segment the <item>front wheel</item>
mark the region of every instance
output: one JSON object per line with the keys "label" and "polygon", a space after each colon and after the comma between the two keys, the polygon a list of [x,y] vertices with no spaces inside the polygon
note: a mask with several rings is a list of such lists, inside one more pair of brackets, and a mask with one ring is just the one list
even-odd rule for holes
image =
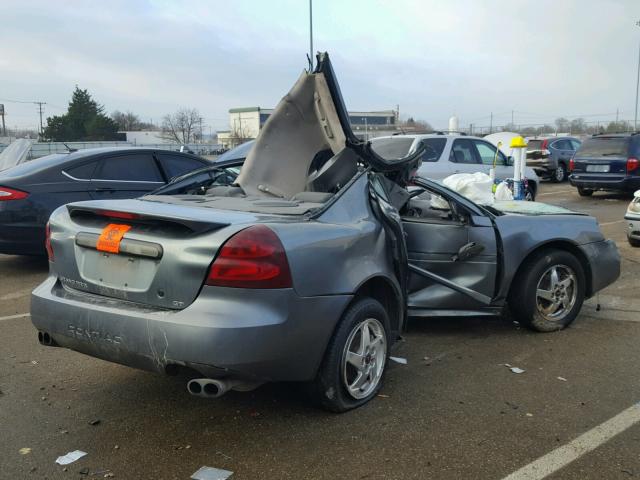
{"label": "front wheel", "polygon": [[562,163],[558,163],[558,165],[552,176],[553,181],[557,183],[560,183],[565,181],[567,177],[567,173],[566,166]]}
{"label": "front wheel", "polygon": [[632,238],[633,237],[628,236],[627,239],[628,239],[628,243],[633,247],[640,247],[640,240]]}
{"label": "front wheel", "polygon": [[541,332],[549,332],[563,329],[573,322],[581,309],[585,294],[585,277],[583,267],[574,255],[562,250],[548,250],[533,257],[521,267],[521,272],[514,282],[514,290],[509,300],[509,305],[517,321],[531,329]]}
{"label": "front wheel", "polygon": [[527,186],[525,194],[525,200],[528,201],[535,201],[535,195],[534,191],[530,185],[528,186]]}
{"label": "front wheel", "polygon": [[344,314],[329,344],[317,376],[310,386],[312,396],[323,408],[335,412],[343,412],[361,406],[373,398],[381,387],[387,363],[389,344],[388,338],[389,326],[388,314],[379,302],[371,298],[362,298],[350,306]]}
{"label": "front wheel", "polygon": [[580,196],[587,197],[593,195],[594,191],[593,190],[580,187],[578,187],[578,193]]}

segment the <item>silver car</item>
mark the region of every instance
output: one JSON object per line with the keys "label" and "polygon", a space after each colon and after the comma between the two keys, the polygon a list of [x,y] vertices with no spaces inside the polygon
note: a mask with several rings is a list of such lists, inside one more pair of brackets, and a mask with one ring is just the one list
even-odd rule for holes
{"label": "silver car", "polygon": [[[421,146],[425,149],[422,158],[422,165],[418,172],[421,176],[436,180],[440,180],[457,173],[473,173],[480,172],[488,174],[495,162],[496,180],[502,180],[514,177],[513,159],[507,157],[500,151],[496,152],[496,146],[482,138],[454,133],[437,133],[435,134],[405,134],[374,138],[371,141],[373,149],[379,154],[388,158],[398,158],[413,152]],[[526,181],[526,190],[525,199],[533,202],[537,193],[539,179],[535,172],[532,168],[527,167],[525,171]]]}
{"label": "silver car", "polygon": [[630,245],[634,247],[640,247],[640,189],[634,193],[634,198],[629,204],[624,218],[627,224],[627,238]]}
{"label": "silver car", "polygon": [[539,331],[559,330],[573,322],[585,299],[615,280],[619,274],[619,255],[614,243],[604,239],[594,218],[534,202],[511,202],[496,208],[480,206],[434,182],[413,176],[423,153],[422,147],[403,159],[386,159],[352,133],[344,103],[327,54],[320,54],[316,70],[304,73],[274,111],[251,150],[234,185],[220,184],[220,167],[212,166],[179,178],[159,191],[139,199],[78,202],[57,209],[50,218],[46,243],[50,264],[50,275],[32,294],[31,316],[41,344],[66,348],[117,363],[168,374],[184,370],[198,373],[187,385],[193,396],[218,397],[230,389],[247,390],[267,381],[306,381],[313,398],[327,409],[340,412],[365,404],[379,392],[391,349],[410,316],[425,317],[461,315],[496,316],[510,306],[519,322]]}

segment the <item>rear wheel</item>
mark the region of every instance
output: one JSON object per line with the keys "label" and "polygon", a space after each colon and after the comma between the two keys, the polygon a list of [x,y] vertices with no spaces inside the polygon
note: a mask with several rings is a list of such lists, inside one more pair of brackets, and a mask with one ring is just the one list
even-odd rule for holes
{"label": "rear wheel", "polygon": [[510,297],[510,307],[514,315],[514,319],[531,329],[542,332],[547,332],[561,330],[573,322],[580,310],[584,300],[585,290],[585,276],[582,266],[575,256],[568,252],[561,250],[549,250],[532,257],[522,268],[520,274],[514,283],[515,290]]}
{"label": "rear wheel", "polygon": [[566,167],[564,163],[558,163],[558,167],[556,169],[553,173],[552,178],[553,182],[560,183],[565,181],[567,177],[567,171]]}
{"label": "rear wheel", "polygon": [[381,388],[387,362],[389,344],[388,340],[389,324],[388,314],[379,302],[370,298],[362,298],[349,307],[343,316],[328,346],[323,361],[316,378],[310,386],[312,396],[323,408],[335,412],[343,412],[361,406],[373,398]]}
{"label": "rear wheel", "polygon": [[578,192],[580,196],[586,197],[591,196],[594,192],[593,190],[580,187],[578,187]]}

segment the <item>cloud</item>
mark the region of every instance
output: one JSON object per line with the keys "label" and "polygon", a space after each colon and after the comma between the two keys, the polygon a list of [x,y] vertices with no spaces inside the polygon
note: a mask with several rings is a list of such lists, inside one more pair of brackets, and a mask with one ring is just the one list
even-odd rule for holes
{"label": "cloud", "polygon": [[[400,111],[443,127],[452,113],[459,115],[462,125],[474,121],[481,124],[494,111],[494,124],[509,121],[512,108],[520,124],[549,121],[559,115],[622,112],[623,119],[632,117],[640,29],[632,24],[640,12],[636,0],[613,0],[606,3],[606,15],[596,6],[575,0],[554,1],[406,1],[327,0],[314,4],[315,48],[331,52],[347,105],[353,110],[388,109],[400,104]],[[109,110],[130,110],[153,120],[182,106],[197,107],[213,128],[226,128],[228,108],[239,106],[274,106],[305,67],[308,48],[307,2],[296,0],[217,2],[198,0],[175,2],[167,0],[94,2],[8,1],[3,6],[2,53],[2,98],[48,101],[47,113],[57,113],[66,105],[75,84],[87,89]],[[6,103],[9,125],[34,126],[38,120],[34,106]]]}

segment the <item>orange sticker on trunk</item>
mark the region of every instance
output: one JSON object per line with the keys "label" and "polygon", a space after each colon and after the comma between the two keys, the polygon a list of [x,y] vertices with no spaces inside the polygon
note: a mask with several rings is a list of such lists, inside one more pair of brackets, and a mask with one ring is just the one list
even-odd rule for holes
{"label": "orange sticker on trunk", "polygon": [[118,253],[121,240],[125,234],[131,227],[130,225],[114,224],[108,224],[103,230],[97,242],[96,248],[100,251],[114,253]]}

